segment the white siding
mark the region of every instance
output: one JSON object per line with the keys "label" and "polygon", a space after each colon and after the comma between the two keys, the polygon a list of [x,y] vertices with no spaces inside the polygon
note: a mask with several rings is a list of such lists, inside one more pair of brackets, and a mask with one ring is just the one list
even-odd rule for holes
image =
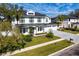
{"label": "white siding", "polygon": [[[19,21],[18,20],[18,24],[37,24],[41,23],[39,24],[43,23],[50,23],[51,21],[52,20],[48,17],[43,18],[39,19],[42,21],[40,22],[38,22],[38,18],[33,18],[34,22],[33,23],[29,22],[30,18],[26,18],[22,19],[26,22],[22,23]],[[15,21],[12,22],[12,24],[17,24],[16,18]],[[21,20],[21,19],[20,18],[20,20]],[[47,22],[46,21],[47,19]]]}

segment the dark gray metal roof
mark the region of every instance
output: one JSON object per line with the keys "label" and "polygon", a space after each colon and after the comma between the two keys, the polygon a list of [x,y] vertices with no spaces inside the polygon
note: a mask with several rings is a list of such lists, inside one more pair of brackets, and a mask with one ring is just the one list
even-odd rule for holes
{"label": "dark gray metal roof", "polygon": [[35,12],[35,15],[27,15],[26,12],[24,16],[22,16],[23,18],[28,17],[45,17],[47,15],[43,14],[40,14],[42,13]]}

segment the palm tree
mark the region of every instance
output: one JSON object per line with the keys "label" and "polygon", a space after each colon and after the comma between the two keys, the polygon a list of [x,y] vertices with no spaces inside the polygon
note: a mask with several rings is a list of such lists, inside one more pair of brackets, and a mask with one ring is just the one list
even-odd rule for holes
{"label": "palm tree", "polygon": [[17,22],[18,25],[18,20],[24,15],[24,11],[22,6],[19,7],[17,4],[9,4],[7,3],[3,4],[4,3],[0,4],[0,14],[2,14],[5,18],[11,22],[13,19],[13,17],[16,18]]}
{"label": "palm tree", "polygon": [[13,15],[12,17],[11,7],[10,9],[11,4],[0,4],[0,14],[2,14],[7,21],[8,19],[11,23],[12,19]]}
{"label": "palm tree", "polygon": [[19,7],[16,3],[14,6],[13,13],[13,15],[16,19],[17,21],[17,25],[19,20],[24,14],[24,11],[22,6]]}
{"label": "palm tree", "polygon": [[63,21],[64,20],[68,18],[68,16],[66,15],[58,15],[56,19],[56,21],[57,19],[60,25]]}

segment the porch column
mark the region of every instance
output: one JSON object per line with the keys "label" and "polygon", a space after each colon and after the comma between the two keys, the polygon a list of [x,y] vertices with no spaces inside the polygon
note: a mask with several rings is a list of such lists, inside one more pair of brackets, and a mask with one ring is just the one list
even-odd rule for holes
{"label": "porch column", "polygon": [[37,35],[38,28],[37,26],[36,29],[36,33]]}
{"label": "porch column", "polygon": [[43,29],[43,33],[44,31],[44,26],[42,27]]}

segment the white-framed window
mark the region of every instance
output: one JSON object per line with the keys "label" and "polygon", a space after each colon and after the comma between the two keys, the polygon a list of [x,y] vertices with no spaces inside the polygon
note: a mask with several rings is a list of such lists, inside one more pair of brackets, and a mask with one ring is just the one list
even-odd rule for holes
{"label": "white-framed window", "polygon": [[33,13],[28,13],[28,15],[33,15]]}
{"label": "white-framed window", "polygon": [[41,22],[41,18],[38,18],[37,22]]}
{"label": "white-framed window", "polygon": [[48,19],[46,17],[46,22],[48,22]]}
{"label": "white-framed window", "polygon": [[21,24],[22,23],[25,23],[25,19],[20,19]]}
{"label": "white-framed window", "polygon": [[29,18],[29,22],[32,23],[34,22],[34,19],[33,18]]}
{"label": "white-framed window", "polygon": [[38,31],[42,31],[43,29],[43,27],[38,27]]}

